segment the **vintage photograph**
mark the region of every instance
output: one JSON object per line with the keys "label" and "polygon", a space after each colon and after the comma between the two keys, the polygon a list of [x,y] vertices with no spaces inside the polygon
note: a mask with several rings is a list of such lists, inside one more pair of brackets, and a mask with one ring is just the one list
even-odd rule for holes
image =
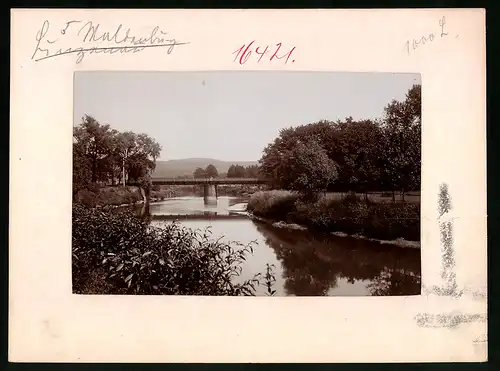
{"label": "vintage photograph", "polygon": [[421,294],[420,211],[421,157],[421,81],[420,74],[328,72],[112,72],[75,72],[74,79],[72,247],[72,282],[73,294],[247,296],[390,296]]}

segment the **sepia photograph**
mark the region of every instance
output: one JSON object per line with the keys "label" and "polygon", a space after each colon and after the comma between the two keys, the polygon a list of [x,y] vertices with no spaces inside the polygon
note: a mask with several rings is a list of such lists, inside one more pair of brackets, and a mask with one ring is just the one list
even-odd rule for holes
{"label": "sepia photograph", "polygon": [[189,295],[212,296],[402,296],[421,295],[421,196],[421,75],[406,73],[302,72],[181,72],[91,71],[74,73],[72,248],[72,294],[97,295]]}

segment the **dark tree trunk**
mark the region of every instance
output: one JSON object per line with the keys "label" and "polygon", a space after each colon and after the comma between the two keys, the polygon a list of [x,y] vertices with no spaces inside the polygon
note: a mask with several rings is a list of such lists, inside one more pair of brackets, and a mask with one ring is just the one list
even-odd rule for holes
{"label": "dark tree trunk", "polygon": [[395,202],[395,192],[396,191],[392,190],[392,202]]}
{"label": "dark tree trunk", "polygon": [[97,160],[98,159],[94,158],[92,160],[92,183],[95,183],[97,180]]}

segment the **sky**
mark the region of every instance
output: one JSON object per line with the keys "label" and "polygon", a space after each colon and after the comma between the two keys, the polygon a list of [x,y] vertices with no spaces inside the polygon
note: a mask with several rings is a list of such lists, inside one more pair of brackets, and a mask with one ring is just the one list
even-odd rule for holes
{"label": "sky", "polygon": [[324,119],[333,121],[351,116],[356,119],[381,117],[385,106],[394,99],[403,101],[409,88],[421,82],[419,74],[315,72],[237,72],[116,72],[75,72],[74,93],[74,125],[78,125],[85,114],[91,115],[102,124],[108,124],[114,129],[148,134],[163,146],[159,160],[187,158],[210,158],[227,161],[256,161],[260,159],[264,147],[275,139],[282,128],[312,123]]}

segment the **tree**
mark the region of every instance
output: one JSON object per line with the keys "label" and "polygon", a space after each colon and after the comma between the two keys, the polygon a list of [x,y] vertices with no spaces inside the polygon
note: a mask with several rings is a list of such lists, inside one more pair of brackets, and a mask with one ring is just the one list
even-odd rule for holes
{"label": "tree", "polygon": [[243,166],[239,165],[231,165],[228,170],[227,175],[228,178],[241,178],[245,177],[245,169]]}
{"label": "tree", "polygon": [[134,132],[128,131],[129,132],[119,133],[116,137],[115,141],[116,149],[116,153],[121,166],[122,173],[121,175],[122,181],[122,185],[125,186],[126,184],[126,171],[128,167],[129,161],[129,156],[132,156],[136,147],[136,136]]}
{"label": "tree", "polygon": [[309,139],[305,141],[299,140],[293,148],[282,153],[280,164],[275,170],[274,175],[274,181],[280,188],[285,189],[298,191],[308,196],[311,196],[318,192],[326,191],[329,185],[333,183],[338,176],[338,172],[337,165],[329,158],[325,149],[314,139]]}
{"label": "tree", "polygon": [[[299,189],[306,183],[310,189],[322,189],[326,181],[330,191],[353,191],[366,193],[371,190],[402,190],[404,200],[404,190],[420,188],[421,146],[421,85],[414,85],[407,93],[404,102],[393,101],[385,107],[383,119],[367,120],[355,120],[351,117],[333,122],[324,120],[315,123],[282,129],[276,139],[265,147],[257,169],[246,169],[246,177],[254,177],[255,173],[273,182],[273,186]],[[312,171],[307,170],[312,164],[311,159],[318,160],[318,177],[315,181]],[[321,166],[325,169],[334,169],[334,182],[329,178],[322,178]],[[319,152],[313,155],[311,147]],[[299,160],[300,154],[306,157]],[[303,146],[311,144],[310,149]]]}
{"label": "tree", "polygon": [[327,121],[321,121],[317,123],[286,128],[279,131],[279,135],[274,141],[266,146],[263,151],[263,155],[259,161],[259,174],[268,179],[276,179],[275,174],[281,166],[282,156],[288,151],[292,151],[299,141],[305,142],[311,139],[315,141],[324,149],[328,152],[329,141],[333,136],[335,129],[334,123]]}
{"label": "tree", "polygon": [[420,187],[421,151],[421,85],[414,85],[407,93],[405,101],[401,102],[393,101],[385,108],[384,113],[383,131],[384,135],[383,168],[385,182],[388,183],[392,190],[399,189],[403,191],[403,200],[405,190]]}
{"label": "tree", "polygon": [[82,119],[81,124],[73,129],[73,136],[78,144],[80,153],[89,159],[91,170],[91,180],[94,184],[98,179],[98,170],[99,162],[111,154],[110,150],[112,137],[114,133],[111,129],[109,125],[101,125],[92,116],[86,115]]}
{"label": "tree", "polygon": [[369,120],[354,121],[349,119],[344,122],[339,124],[339,134],[337,138],[337,149],[338,154],[337,158],[341,165],[341,179],[348,189],[365,193],[372,189],[378,188],[381,177],[381,154],[383,150],[383,136],[382,131],[375,121]]}
{"label": "tree", "polygon": [[145,134],[136,134],[130,131],[117,134],[115,142],[116,144],[116,151],[117,155],[120,159],[122,171],[122,184],[126,185],[126,173],[130,179],[138,181],[140,178],[150,174],[154,169],[156,165],[156,159],[158,158],[162,148],[154,139]]}
{"label": "tree", "polygon": [[206,167],[205,172],[206,177],[210,178],[214,178],[218,177],[218,172],[215,166],[211,164],[210,164]]}
{"label": "tree", "polygon": [[205,178],[206,176],[205,170],[199,167],[197,167],[193,174],[195,179]]}
{"label": "tree", "polygon": [[85,154],[85,150],[84,146],[80,143],[75,141],[73,145],[73,195],[75,195],[82,189],[87,187],[91,181],[92,176],[91,169],[91,164],[89,158]]}
{"label": "tree", "polygon": [[138,180],[142,177],[148,177],[154,169],[162,148],[160,144],[146,134],[137,134],[130,132],[121,133],[107,125],[101,125],[93,116],[85,115],[80,125],[74,128],[74,173],[74,181],[81,184],[83,175],[90,172],[89,183],[98,181],[107,182],[111,179],[113,185],[120,169],[123,186],[126,181],[126,175],[131,179]]}

